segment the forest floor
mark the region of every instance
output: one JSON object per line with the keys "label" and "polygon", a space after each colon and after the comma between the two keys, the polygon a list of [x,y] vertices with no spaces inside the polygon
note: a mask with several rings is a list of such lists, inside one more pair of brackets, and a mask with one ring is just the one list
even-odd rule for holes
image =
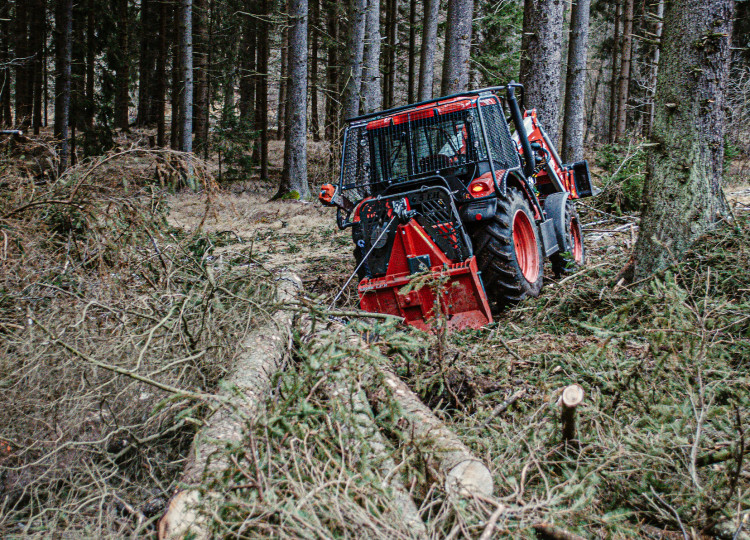
{"label": "forest floor", "polygon": [[[713,231],[667,271],[633,287],[616,283],[637,235],[637,215],[615,215],[595,200],[579,205],[586,236],[587,266],[559,280],[548,273],[542,295],[496,315],[496,321],[482,330],[433,335],[354,317],[348,325],[371,336],[367,350],[353,349],[322,320],[318,334],[297,333],[292,359],[257,425],[248,426],[246,446],[231,449],[233,468],[206,482],[227,494],[211,525],[215,536],[302,538],[410,538],[415,532],[389,519],[390,495],[372,464],[369,446],[346,427],[351,420],[332,404],[319,385],[347,359],[358,383],[371,386],[374,363],[388,363],[490,469],[495,477],[495,496],[488,499],[454,499],[433,482],[430,462],[395,411],[379,410],[375,420],[386,436],[432,538],[476,538],[484,533],[528,539],[540,524],[553,525],[571,538],[625,538],[742,537],[750,512],[750,466],[746,458],[750,412],[750,186],[740,181],[727,189],[738,221]],[[107,163],[83,164],[60,183],[46,184],[23,172],[33,154],[28,149],[3,161],[5,177],[15,182],[0,200],[3,275],[0,293],[0,386],[7,405],[0,415],[0,536],[112,537],[153,535],[155,522],[177,485],[189,445],[207,405],[194,392],[214,392],[232,363],[237,342],[272,309],[267,276],[287,267],[301,276],[311,303],[326,306],[353,270],[351,237],[335,225],[335,212],[311,202],[269,201],[275,186],[248,181],[194,193],[165,193],[152,185],[163,155],[127,155]],[[560,444],[558,397],[571,382],[583,386],[586,398],[578,416],[579,447]],[[312,144],[311,186],[326,182],[322,146]],[[340,307],[356,307],[355,285],[348,286]],[[280,171],[278,147],[271,166]]]}

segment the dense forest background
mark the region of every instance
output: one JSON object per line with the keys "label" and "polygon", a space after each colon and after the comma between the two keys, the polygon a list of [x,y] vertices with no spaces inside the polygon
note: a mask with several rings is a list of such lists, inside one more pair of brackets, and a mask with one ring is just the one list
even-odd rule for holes
{"label": "dense forest background", "polygon": [[[344,117],[421,100],[453,91],[503,84],[520,78],[529,88],[528,106],[537,107],[549,132],[562,138],[557,125],[570,127],[572,137],[591,147],[648,136],[652,122],[665,2],[601,0],[571,4],[556,0],[535,1],[437,0],[371,0],[290,2],[269,0],[99,1],[3,0],[0,4],[0,125],[37,133],[51,125],[62,150],[58,169],[114,148],[114,133],[138,128],[152,147],[170,147],[204,156],[221,154],[229,169],[222,179],[242,178],[255,173],[268,180],[268,138],[283,138],[289,109],[305,102],[304,133],[315,141],[329,141],[334,158]],[[747,1],[736,2],[731,73],[726,95],[728,151],[748,151],[750,6]],[[566,155],[573,143],[561,140]],[[300,33],[294,21],[306,23]]]}

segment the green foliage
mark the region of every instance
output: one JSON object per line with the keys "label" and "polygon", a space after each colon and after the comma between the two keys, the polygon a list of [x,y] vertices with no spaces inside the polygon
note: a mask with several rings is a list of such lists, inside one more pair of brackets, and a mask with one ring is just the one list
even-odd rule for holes
{"label": "green foliage", "polygon": [[476,64],[482,74],[485,84],[489,86],[506,84],[513,79],[517,79],[520,65],[521,50],[521,39],[523,16],[523,2],[503,2],[499,4],[487,3],[484,7],[485,16],[478,27],[483,28],[483,39],[478,47],[472,48],[472,59]]}
{"label": "green foliage", "polygon": [[218,123],[218,127],[211,135],[211,146],[218,153],[222,169],[219,181],[232,181],[249,179],[253,172],[254,163],[252,157],[252,149],[254,142],[259,136],[251,122],[241,119],[233,114],[225,114]]}
{"label": "green foliage", "polygon": [[597,152],[595,160],[597,166],[602,168],[608,173],[604,178],[601,194],[597,197],[597,201],[605,206],[606,210],[618,215],[639,210],[646,174],[646,153],[640,145],[614,143],[601,146]]}

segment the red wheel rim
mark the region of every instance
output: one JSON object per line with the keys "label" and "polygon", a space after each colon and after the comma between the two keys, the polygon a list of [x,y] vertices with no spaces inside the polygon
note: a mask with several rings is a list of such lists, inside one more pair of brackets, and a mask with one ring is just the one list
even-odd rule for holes
{"label": "red wheel rim", "polygon": [[572,252],[575,263],[579,264],[583,264],[583,245],[580,228],[578,223],[576,219],[571,219],[570,227],[572,239],[573,247]]}
{"label": "red wheel rim", "polygon": [[513,220],[513,239],[516,257],[517,262],[523,276],[528,282],[533,283],[539,278],[539,255],[537,243],[532,224],[525,212],[518,210],[515,214]]}

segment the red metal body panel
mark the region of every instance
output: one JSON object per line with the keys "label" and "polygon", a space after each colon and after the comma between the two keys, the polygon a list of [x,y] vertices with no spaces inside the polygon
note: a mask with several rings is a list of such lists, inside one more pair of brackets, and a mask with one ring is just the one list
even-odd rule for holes
{"label": "red metal body panel", "polygon": [[[403,317],[406,323],[424,330],[429,330],[436,315],[436,306],[447,315],[449,329],[479,328],[491,322],[492,318],[486,295],[479,276],[475,257],[473,256],[462,262],[454,262],[448,259],[419,224],[413,219],[406,223],[398,226],[390,257],[386,276],[362,280],[358,288],[362,310],[390,314]],[[408,259],[428,255],[430,261],[429,278],[420,286],[409,287],[409,291],[404,290],[414,277],[410,272]]]}

